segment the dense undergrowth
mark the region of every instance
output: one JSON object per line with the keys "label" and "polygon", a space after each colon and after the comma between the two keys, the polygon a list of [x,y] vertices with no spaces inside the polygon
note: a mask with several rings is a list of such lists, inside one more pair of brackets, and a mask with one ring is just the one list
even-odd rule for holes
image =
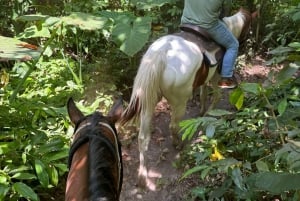
{"label": "dense undergrowth", "polygon": [[[0,35],[14,37],[38,46],[41,54],[39,58],[27,62],[13,61],[1,61],[0,80],[0,200],[39,200],[43,197],[54,199],[48,192],[58,186],[68,171],[66,163],[72,129],[66,114],[65,104],[70,96],[74,97],[83,111],[89,114],[100,105],[100,109],[105,112],[112,102],[113,96],[127,93],[130,89],[140,57],[149,43],[160,36],[177,30],[183,2],[174,0],[138,1],[123,1],[91,0],[83,2],[77,0],[51,1],[25,0],[17,1],[0,1],[4,5],[0,9]],[[191,139],[199,125],[204,134],[200,136],[202,143],[195,144],[186,155],[191,167],[183,177],[192,173],[199,174],[200,179],[207,181],[207,185],[190,190],[192,199],[213,200],[269,200],[276,197],[286,200],[299,200],[299,184],[293,183],[298,178],[299,166],[299,147],[297,139],[300,135],[299,128],[300,101],[299,96],[299,77],[294,76],[300,64],[299,51],[299,13],[300,8],[296,1],[282,1],[276,0],[268,2],[246,1],[236,1],[235,8],[242,6],[259,7],[269,12],[262,12],[263,21],[259,21],[248,43],[253,51],[266,51],[267,47],[271,49],[269,57],[271,66],[284,62],[287,66],[278,74],[270,75],[270,80],[265,85],[245,83],[231,94],[231,101],[239,110],[230,114],[226,111],[212,111],[210,117],[194,119],[183,122],[183,126],[188,128],[184,136]],[[95,87],[92,100],[87,97],[87,85]],[[96,76],[101,76],[106,85],[94,86]],[[109,69],[110,75],[98,75],[98,69]],[[221,178],[216,186],[212,178]],[[263,44],[257,47],[257,43]]]}

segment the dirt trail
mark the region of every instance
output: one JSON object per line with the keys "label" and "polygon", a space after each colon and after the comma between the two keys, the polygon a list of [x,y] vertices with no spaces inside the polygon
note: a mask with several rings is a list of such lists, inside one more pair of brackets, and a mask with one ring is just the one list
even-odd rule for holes
{"label": "dirt trail", "polygon": [[[197,178],[180,181],[178,179],[182,176],[183,170],[177,169],[173,165],[181,153],[173,147],[170,137],[170,133],[168,127],[170,119],[170,111],[167,103],[164,99],[157,106],[153,120],[153,130],[149,147],[149,150],[146,157],[148,158],[150,170],[149,172],[152,183],[151,189],[143,190],[136,186],[139,161],[137,138],[137,131],[132,129],[124,135],[124,131],[121,131],[121,140],[123,144],[124,177],[123,186],[121,197],[121,201],[180,201],[187,200],[187,194],[191,188],[195,187],[199,182]],[[237,79],[249,82],[263,82],[267,75],[270,69],[263,65],[263,60],[259,58],[256,58],[251,66],[241,68],[236,75]],[[231,109],[232,107],[228,101],[228,96],[231,90],[224,90],[222,93],[222,98],[216,107],[220,109]],[[199,115],[199,108],[198,104],[190,102],[187,105],[187,109],[185,118],[191,118]]]}

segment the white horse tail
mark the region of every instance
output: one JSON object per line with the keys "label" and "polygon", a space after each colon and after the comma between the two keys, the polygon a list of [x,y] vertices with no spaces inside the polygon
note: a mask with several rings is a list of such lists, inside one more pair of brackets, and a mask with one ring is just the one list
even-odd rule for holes
{"label": "white horse tail", "polygon": [[129,104],[123,113],[120,121],[121,125],[124,124],[132,119],[136,119],[140,117],[141,114],[149,114],[149,112],[153,112],[155,108],[157,103],[161,97],[160,86],[160,80],[164,70],[165,66],[166,52],[164,51],[153,51],[150,47],[142,59],[136,76],[134,82],[131,98]]}

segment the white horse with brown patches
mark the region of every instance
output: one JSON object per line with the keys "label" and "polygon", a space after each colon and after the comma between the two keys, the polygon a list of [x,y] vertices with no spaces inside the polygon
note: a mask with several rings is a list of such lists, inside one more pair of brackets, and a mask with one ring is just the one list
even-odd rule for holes
{"label": "white horse with brown patches", "polygon": [[[178,132],[179,128],[178,124],[185,112],[187,102],[192,96],[194,90],[200,86],[205,85],[216,73],[218,63],[216,59],[222,50],[221,46],[215,45],[213,49],[204,47],[200,44],[203,40],[197,40],[200,38],[192,33],[183,32],[184,36],[180,34],[168,35],[162,37],[155,41],[149,48],[143,57],[134,81],[133,89],[130,101],[128,106],[122,116],[121,121],[122,125],[132,119],[139,118],[140,127],[138,140],[139,144],[140,157],[139,178],[138,182],[140,186],[147,186],[148,180],[147,160],[145,156],[149,143],[151,131],[151,122],[153,113],[156,106],[163,96],[166,98],[172,110],[170,126],[174,144],[179,144]],[[255,14],[242,9],[234,15],[223,19],[228,27],[238,39],[244,39],[249,30],[252,18]]]}

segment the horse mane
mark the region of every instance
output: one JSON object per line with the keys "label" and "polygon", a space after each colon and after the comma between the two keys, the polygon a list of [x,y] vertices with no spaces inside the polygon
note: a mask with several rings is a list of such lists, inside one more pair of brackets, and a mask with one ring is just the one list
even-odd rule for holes
{"label": "horse mane", "polygon": [[[73,143],[70,150],[69,161],[69,168],[71,165],[72,156],[79,147],[85,143],[89,143],[89,151],[88,155],[89,167],[89,200],[94,201],[112,201],[119,200],[119,197],[121,189],[122,173],[122,169],[121,172],[119,184],[116,180],[114,176],[114,169],[111,167],[115,167],[119,162],[119,158],[115,156],[122,154],[120,152],[121,149],[119,141],[117,141],[119,149],[119,153],[117,153],[115,146],[103,133],[106,131],[100,126],[99,122],[104,122],[110,126],[114,132],[113,135],[117,133],[115,126],[108,121],[101,113],[95,111],[95,113],[84,118],[81,122],[89,120],[89,125],[83,128],[80,132],[78,137]],[[121,170],[122,168],[122,160],[121,163]],[[78,127],[79,123],[76,127]],[[81,129],[79,125],[79,129]]]}
{"label": "horse mane", "polygon": [[[117,155],[121,154],[115,149],[115,145],[102,133],[106,132],[99,126],[99,122],[103,122],[107,123],[114,131],[113,135],[117,133],[115,127],[102,117],[104,116],[94,115],[93,121],[90,132],[92,134],[89,141],[89,184],[90,200],[97,200],[101,201],[100,197],[101,198],[105,198],[107,200],[119,200],[120,188],[118,181],[115,180],[113,167],[114,167],[119,163]],[[120,149],[120,145],[118,141],[119,151]],[[118,168],[116,171],[118,172]]]}
{"label": "horse mane", "polygon": [[244,23],[245,23],[242,30],[239,38],[240,40],[244,40],[249,32],[249,28],[251,27],[252,20],[252,16],[250,12],[247,10],[243,8],[240,8],[239,12],[244,16]]}

